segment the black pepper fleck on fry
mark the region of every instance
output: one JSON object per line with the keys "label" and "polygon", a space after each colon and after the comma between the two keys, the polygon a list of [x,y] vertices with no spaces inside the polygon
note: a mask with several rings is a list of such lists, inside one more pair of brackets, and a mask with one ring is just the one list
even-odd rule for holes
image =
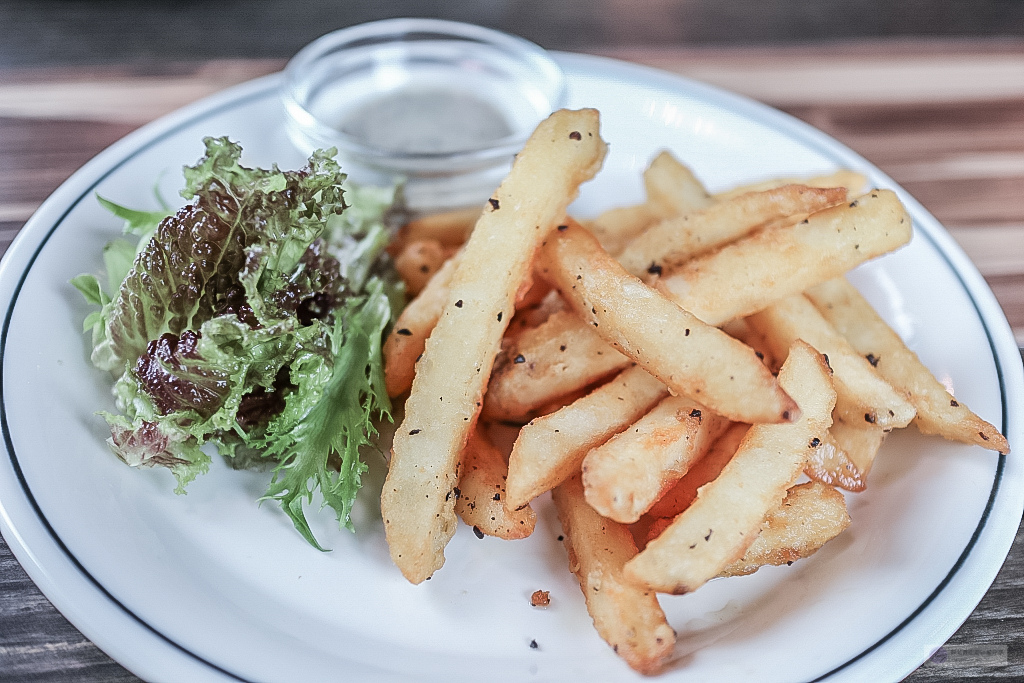
{"label": "black pepper fleck on fry", "polygon": [[521,364],[526,362],[526,361],[525,357],[521,354],[519,354],[514,358],[513,362],[516,364]]}
{"label": "black pepper fleck on fry", "polygon": [[500,208],[499,201],[500,200],[493,198],[489,198],[489,202],[494,210],[498,210]]}
{"label": "black pepper fleck on fry", "polygon": [[420,433],[422,431],[419,429],[414,429],[409,432],[409,435],[415,435]]}
{"label": "black pepper fleck on fry", "polygon": [[872,354],[870,353],[866,355],[866,359],[873,367],[877,367],[880,359]]}
{"label": "black pepper fleck on fry", "polygon": [[500,312],[497,315],[497,321],[499,322],[502,320],[503,314],[504,313]]}
{"label": "black pepper fleck on fry", "polygon": [[811,448],[815,448],[819,446],[821,442],[819,438],[815,437],[814,436],[809,443],[809,447]]}
{"label": "black pepper fleck on fry", "polygon": [[560,225],[556,227],[558,231],[564,231],[568,229],[568,225]]}
{"label": "black pepper fleck on fry", "polygon": [[412,331],[406,328],[403,328],[396,330],[396,333],[403,336],[410,336],[413,334]]}
{"label": "black pepper fleck on fry", "polygon": [[478,539],[483,539],[484,537],[484,533],[477,526],[473,526],[473,531],[475,535],[476,535]]}
{"label": "black pepper fleck on fry", "polygon": [[458,300],[455,304],[456,307],[458,308],[462,308],[463,306],[463,300]]}
{"label": "black pepper fleck on fry", "polygon": [[653,262],[652,262],[650,266],[648,267],[647,272],[653,275],[661,275],[663,270],[661,266]]}
{"label": "black pepper fleck on fry", "polygon": [[959,407],[959,404],[955,399],[950,401],[950,406],[953,407]]}

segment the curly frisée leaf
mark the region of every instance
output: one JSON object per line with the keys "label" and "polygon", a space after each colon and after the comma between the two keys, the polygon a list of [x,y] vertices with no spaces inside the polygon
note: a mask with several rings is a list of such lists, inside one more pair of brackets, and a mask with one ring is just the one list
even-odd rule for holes
{"label": "curly fris\u00e9e leaf", "polygon": [[[322,358],[308,357],[293,365],[293,379],[305,384],[287,398],[284,412],[268,426],[267,454],[281,457],[265,499],[277,499],[302,536],[318,549],[324,550],[315,539],[304,515],[303,504],[311,502],[314,489],[319,489],[326,505],[334,509],[340,524],[352,529],[350,515],[366,466],[359,458],[360,447],[371,445],[369,436],[377,432],[371,420],[389,415],[390,405],[384,386],[382,365],[379,361],[382,334],[391,317],[390,306],[381,281],[375,279],[369,285],[366,300],[350,299],[338,316],[332,338],[333,368],[328,371]],[[336,453],[340,460],[336,472],[328,461]],[[321,391],[315,389],[326,379]]]}

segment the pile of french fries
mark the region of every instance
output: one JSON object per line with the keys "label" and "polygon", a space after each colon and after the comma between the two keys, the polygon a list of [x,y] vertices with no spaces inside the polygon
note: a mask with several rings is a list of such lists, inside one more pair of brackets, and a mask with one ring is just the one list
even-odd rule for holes
{"label": "pile of french fries", "polygon": [[[560,111],[543,122],[520,153],[508,177],[481,210],[426,217],[404,226],[390,248],[414,296],[384,344],[388,392],[405,400],[405,417],[396,434],[381,506],[391,558],[409,580],[419,584],[444,564],[444,549],[461,519],[478,533],[516,540],[532,533],[536,517],[530,502],[550,490],[564,533],[569,568],[577,575],[597,631],[634,670],[656,674],[671,656],[675,638],[655,594],[687,594],[714,577],[739,575],[808,557],[850,524],[843,490],[860,492],[887,432],[915,423],[921,432],[1006,453],[1006,438],[950,395],[843,276],[849,269],[907,244],[912,235],[911,219],[893,191],[863,190],[865,177],[846,171],[815,179],[771,181],[711,196],[689,169],[664,152],[643,173],[647,200],[580,222],[565,213],[581,185],[599,171],[606,151],[596,110]],[[508,459],[487,439],[487,422],[522,425]]]}

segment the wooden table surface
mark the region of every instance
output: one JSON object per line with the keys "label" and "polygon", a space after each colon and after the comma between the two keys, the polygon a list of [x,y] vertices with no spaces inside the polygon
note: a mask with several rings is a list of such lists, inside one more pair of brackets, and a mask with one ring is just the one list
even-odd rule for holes
{"label": "wooden table surface", "polygon": [[[917,197],[947,227],[979,267],[1004,309],[1020,346],[1024,341],[1024,42],[908,42],[856,43],[824,47],[725,49],[619,49],[604,54],[666,69],[746,94],[806,120],[863,154]],[[250,78],[278,70],[283,63],[275,60],[233,60],[141,67],[48,68],[0,70],[0,251],[4,250],[34,210],[64,180],[99,151],[142,124],[198,98]],[[0,681],[137,681],[71,626],[34,587],[4,542],[0,540]],[[962,647],[992,645],[1007,646],[1006,666],[980,666],[968,657],[925,664],[907,680],[920,682],[974,679],[1022,680],[1024,671],[1024,536],[1019,534],[1005,565],[981,604],[948,644]]]}

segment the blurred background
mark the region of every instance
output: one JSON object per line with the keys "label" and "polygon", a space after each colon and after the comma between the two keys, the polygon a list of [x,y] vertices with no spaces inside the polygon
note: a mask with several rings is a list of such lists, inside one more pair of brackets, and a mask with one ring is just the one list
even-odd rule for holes
{"label": "blurred background", "polygon": [[[368,21],[401,16],[441,18],[475,23],[523,36],[547,48],[601,54],[656,66],[754,97],[815,125],[867,157],[905,187],[945,224],[975,262],[1002,304],[1019,343],[1024,346],[1024,0],[344,0],[0,0],[0,254],[43,200],[88,159],[129,132],[163,114],[236,83],[277,70],[306,43],[331,30]],[[36,589],[0,540],[0,681],[137,681],[73,628]],[[924,666],[908,680],[1024,680],[1024,540],[1019,536],[1005,568],[982,604],[950,643],[1000,643],[1009,645],[1009,665],[1002,667]]]}
{"label": "blurred background", "polygon": [[0,3],[0,67],[70,64],[161,63],[165,60],[229,58],[285,58],[316,37],[331,30],[368,21],[399,16],[434,17],[475,23],[520,35],[550,49],[584,51],[615,47],[776,45],[892,38],[1020,38],[1024,33],[1024,2],[1013,0],[681,0],[397,0],[220,0],[214,3],[203,0],[5,0]]}

